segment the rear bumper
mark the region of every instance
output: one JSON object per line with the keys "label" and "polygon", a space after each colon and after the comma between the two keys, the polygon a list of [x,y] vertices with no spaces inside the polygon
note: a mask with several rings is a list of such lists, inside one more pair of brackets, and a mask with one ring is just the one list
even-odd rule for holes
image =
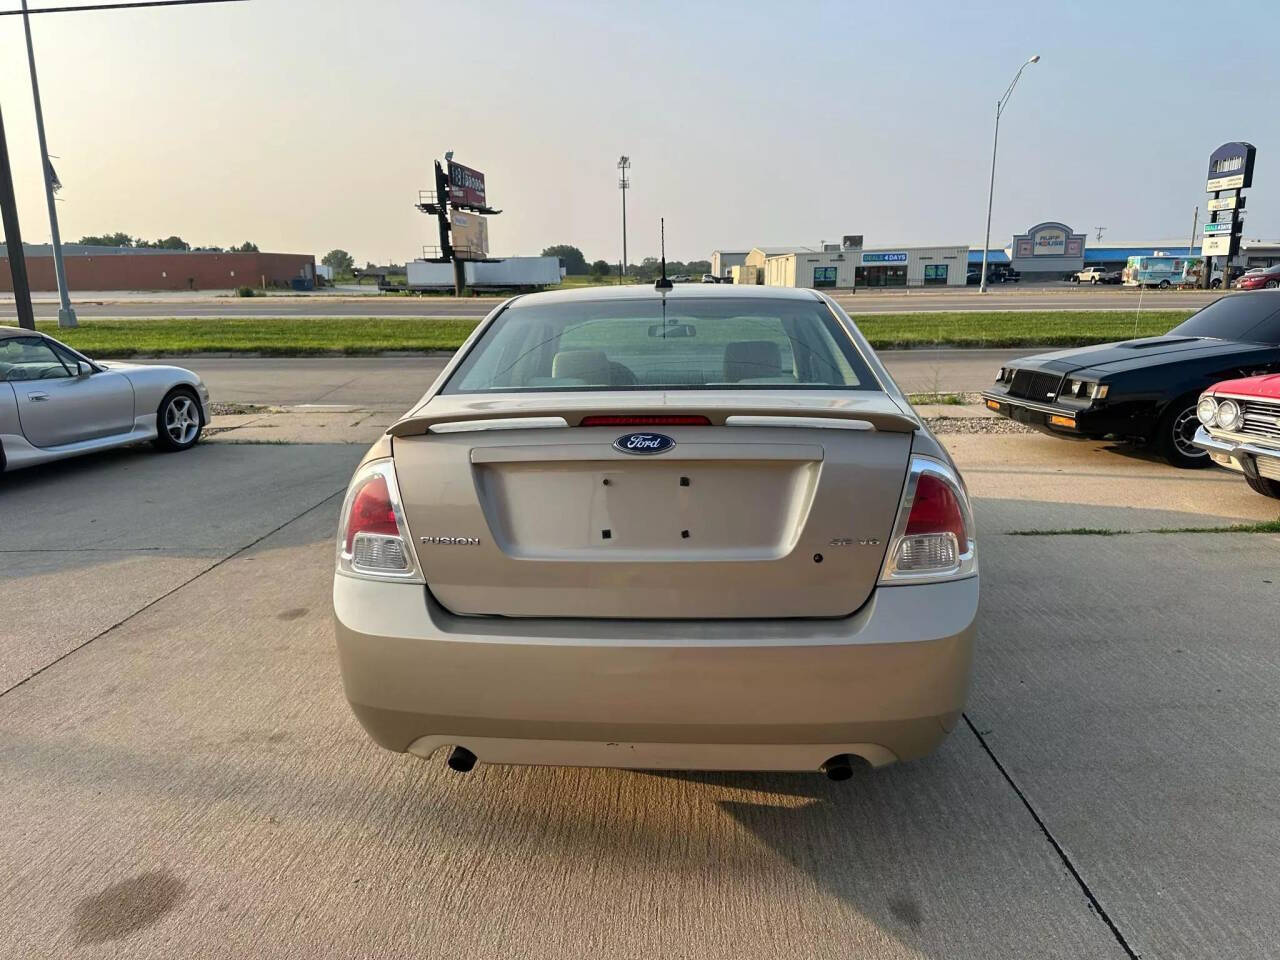
{"label": "rear bumper", "polygon": [[481,761],[645,768],[815,770],[833,755],[850,753],[877,765],[924,756],[940,743],[959,718],[967,693],[979,580],[878,588],[857,615],[837,620],[671,621],[531,620],[455,617],[437,605],[422,586],[337,577],[334,588],[337,642],[345,692],[355,714],[375,741],[390,749],[425,756],[450,743],[469,748]]}
{"label": "rear bumper", "polygon": [[1280,448],[1266,447],[1248,441],[1213,436],[1201,425],[1193,440],[1195,445],[1209,453],[1215,463],[1254,478],[1261,477],[1280,479]]}

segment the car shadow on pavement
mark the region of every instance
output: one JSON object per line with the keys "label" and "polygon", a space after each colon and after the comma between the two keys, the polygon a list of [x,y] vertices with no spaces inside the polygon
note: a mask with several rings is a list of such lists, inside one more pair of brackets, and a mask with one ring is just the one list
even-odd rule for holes
{"label": "car shadow on pavement", "polygon": [[818,773],[721,773],[654,771],[651,775],[730,793],[715,800],[720,810],[785,864],[913,950],[931,957],[978,956],[1039,956],[1039,949],[1027,942],[1028,929],[1039,928],[1050,942],[1054,931],[1085,922],[1059,899],[1076,895],[1064,881],[1059,861],[968,729],[961,725],[933,756],[876,770],[861,766],[847,782],[831,782]]}

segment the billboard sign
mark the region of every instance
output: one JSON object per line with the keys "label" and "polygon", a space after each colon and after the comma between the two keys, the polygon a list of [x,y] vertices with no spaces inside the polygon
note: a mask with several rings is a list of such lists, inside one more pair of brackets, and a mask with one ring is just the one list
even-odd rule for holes
{"label": "billboard sign", "polygon": [[488,255],[488,234],[486,217],[468,212],[455,211],[451,219],[452,243],[456,255],[461,259],[485,259]]}
{"label": "billboard sign", "polygon": [[1203,233],[1206,235],[1225,234],[1229,235],[1232,231],[1234,226],[1234,222],[1229,220],[1220,222],[1211,222],[1203,224]]}
{"label": "billboard sign", "polygon": [[1213,212],[1236,209],[1239,206],[1244,206],[1240,201],[1242,198],[1238,195],[1233,195],[1226,197],[1221,197],[1209,200],[1207,206],[1208,211]]}
{"label": "billboard sign", "polygon": [[905,252],[891,252],[871,253],[865,252],[860,254],[860,263],[864,265],[875,264],[902,264],[907,262],[909,255]]}
{"label": "billboard sign", "polygon": [[1246,142],[1229,142],[1221,145],[1211,153],[1208,166],[1206,191],[1211,193],[1225,190],[1249,188],[1252,184],[1252,177],[1256,153],[1256,147]]}
{"label": "billboard sign", "polygon": [[448,163],[449,197],[451,204],[479,207],[487,207],[485,193],[485,179],[484,174],[449,159]]}
{"label": "billboard sign", "polygon": [[1204,236],[1202,244],[1202,255],[1207,256],[1231,256],[1232,236],[1229,234]]}

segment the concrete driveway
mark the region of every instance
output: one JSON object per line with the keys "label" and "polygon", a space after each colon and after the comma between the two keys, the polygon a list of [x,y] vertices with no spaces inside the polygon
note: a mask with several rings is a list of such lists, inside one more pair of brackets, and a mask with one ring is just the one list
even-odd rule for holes
{"label": "concrete driveway", "polygon": [[235,443],[232,432],[177,457],[137,449],[8,476],[0,484],[0,955],[28,957],[466,957],[983,958],[1270,957],[1280,939],[1280,801],[1275,692],[1280,686],[1274,627],[1280,536],[1165,532],[1073,537],[1034,532],[1077,526],[1148,530],[1275,516],[1275,507],[1223,472],[1186,473],[1105,449],[1033,436],[947,436],[976,496],[984,578],[981,638],[967,719],[932,758],[834,785],[815,775],[727,775],[482,767],[468,777],[372,746],[342,701],[328,604],[336,509],[360,445]]}

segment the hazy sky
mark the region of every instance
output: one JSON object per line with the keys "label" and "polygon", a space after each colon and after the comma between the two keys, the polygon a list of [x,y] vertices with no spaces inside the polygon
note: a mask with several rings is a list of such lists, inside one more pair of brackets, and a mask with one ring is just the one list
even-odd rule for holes
{"label": "hazy sky", "polygon": [[[669,256],[706,258],[712,249],[837,240],[844,233],[863,233],[868,244],[982,242],[994,104],[1023,59],[1036,52],[1002,121],[992,245],[1039,220],[1061,219],[1081,231],[1105,224],[1107,239],[1186,239],[1203,192],[1208,153],[1221,142],[1244,138],[1259,148],[1245,236],[1280,236],[1280,62],[1274,3],[784,3],[552,3],[252,0],[202,7],[38,16],[32,19],[49,142],[64,189],[58,207],[64,240],[115,230],[225,245],[253,239],[263,249],[317,253],[344,246],[361,262],[411,259],[435,239],[433,222],[411,206],[443,151],[486,173],[490,202],[507,212],[490,220],[491,247],[496,254],[536,254],[549,243],[574,243],[590,258],[620,259],[618,154],[633,157],[628,210],[630,259],[657,253],[658,216],[666,216]],[[20,17],[0,17],[0,97],[13,158],[24,239],[48,240]]]}

